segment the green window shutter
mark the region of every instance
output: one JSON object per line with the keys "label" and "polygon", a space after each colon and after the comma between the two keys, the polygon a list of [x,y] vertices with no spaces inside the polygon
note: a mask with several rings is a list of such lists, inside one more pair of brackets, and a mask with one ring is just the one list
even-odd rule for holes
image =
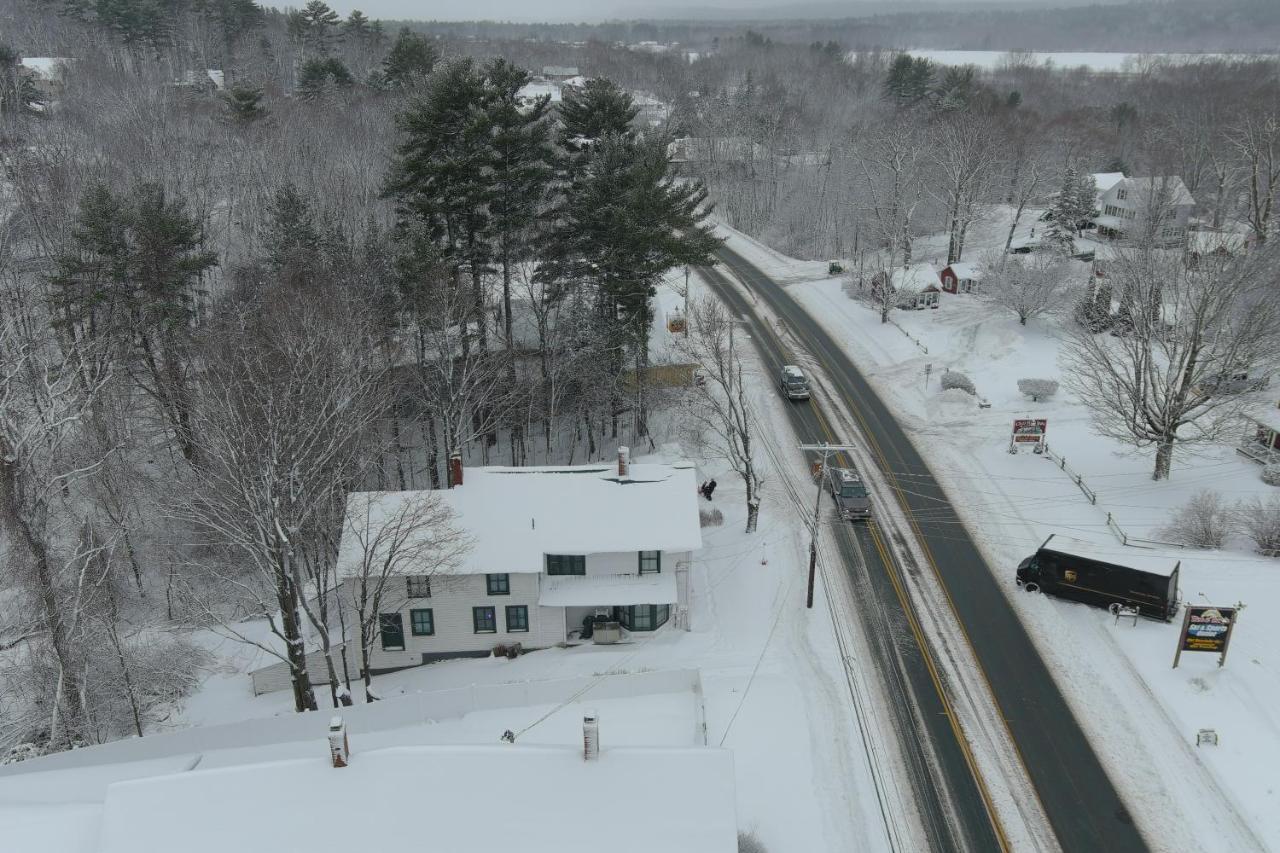
{"label": "green window shutter", "polygon": [[398,613],[379,613],[379,620],[381,644],[384,650],[398,651],[404,650],[405,646],[402,615]]}
{"label": "green window shutter", "polygon": [[411,623],[411,631],[414,636],[429,636],[434,635],[434,623],[433,610],[429,608],[423,609],[413,609],[410,611]]}
{"label": "green window shutter", "polygon": [[497,629],[496,624],[495,607],[473,607],[473,623],[474,633],[495,633]]}
{"label": "green window shutter", "polygon": [[523,605],[515,606],[514,605],[505,607],[506,625],[507,632],[527,632],[529,629],[528,616],[528,607]]}

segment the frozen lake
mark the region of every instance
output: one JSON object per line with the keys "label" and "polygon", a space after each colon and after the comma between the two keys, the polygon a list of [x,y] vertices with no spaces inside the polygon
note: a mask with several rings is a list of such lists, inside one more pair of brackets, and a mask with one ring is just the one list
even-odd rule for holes
{"label": "frozen lake", "polygon": [[[1206,54],[1169,53],[1093,52],[1046,52],[1018,51],[1016,58],[1019,63],[1039,65],[1049,64],[1053,67],[1063,69],[1083,67],[1096,71],[1121,72],[1131,70],[1148,61],[1161,60],[1178,63],[1189,63],[1213,59],[1277,58],[1276,55],[1256,54]],[[972,65],[985,69],[993,69],[1009,63],[1015,57],[1010,51],[988,50],[962,50],[908,49],[913,56],[926,58],[939,65]]]}

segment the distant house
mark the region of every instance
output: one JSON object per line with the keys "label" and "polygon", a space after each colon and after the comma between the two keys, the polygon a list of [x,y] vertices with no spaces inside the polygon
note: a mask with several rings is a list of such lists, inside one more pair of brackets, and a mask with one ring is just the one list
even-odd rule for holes
{"label": "distant house", "polygon": [[541,76],[545,79],[552,82],[564,82],[579,76],[579,68],[572,66],[544,66],[541,72]]}
{"label": "distant house", "polygon": [[1247,425],[1245,432],[1237,449],[1239,453],[1265,465],[1280,462],[1280,403],[1261,407],[1243,415]]}
{"label": "distant house", "polygon": [[60,57],[24,57],[19,63],[44,101],[55,100],[61,96],[65,88],[67,70],[73,62],[72,59]]}
{"label": "distant house", "polygon": [[1196,202],[1181,179],[1175,175],[1166,177],[1124,178],[1099,195],[1099,211],[1092,220],[1100,235],[1118,238],[1148,237],[1161,245],[1182,245],[1186,238],[1188,222]]}
{"label": "distant house", "polygon": [[942,288],[945,292],[954,294],[959,293],[971,293],[976,289],[983,276],[983,270],[975,264],[969,263],[957,262],[943,269],[941,274]]}
{"label": "distant house", "polygon": [[765,147],[745,137],[681,137],[668,144],[668,156],[673,162],[682,163],[714,164],[743,163],[760,162],[768,159],[768,152]]}
{"label": "distant house", "polygon": [[1186,257],[1188,265],[1193,266],[1203,258],[1232,256],[1242,254],[1253,245],[1252,233],[1239,231],[1203,229],[1191,231],[1187,234]]}
{"label": "distant house", "polygon": [[645,126],[650,127],[658,127],[669,119],[671,111],[671,106],[662,100],[642,92],[633,92],[632,97],[633,104],[638,108],[637,120]]}
{"label": "distant house", "polygon": [[939,307],[939,274],[932,264],[921,263],[906,267],[895,268],[887,276],[883,270],[872,275],[871,284],[874,289],[884,287],[887,279],[888,286],[899,295],[898,304],[900,308],[916,310]]}

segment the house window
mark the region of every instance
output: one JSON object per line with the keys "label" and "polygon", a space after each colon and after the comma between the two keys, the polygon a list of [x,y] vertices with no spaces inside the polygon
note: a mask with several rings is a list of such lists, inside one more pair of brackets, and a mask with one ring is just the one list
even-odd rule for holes
{"label": "house window", "polygon": [[384,650],[395,651],[401,651],[405,649],[402,615],[398,613],[379,613],[379,621],[381,645]]}
{"label": "house window", "polygon": [[527,606],[509,606],[505,607],[506,627],[507,632],[526,632],[529,630],[528,619],[528,610]]}
{"label": "house window", "polygon": [[500,574],[486,574],[487,593],[490,595],[506,595],[510,594],[509,574],[504,573]]}
{"label": "house window", "polygon": [[660,573],[661,569],[661,551],[639,551],[639,574]]}
{"label": "house window", "polygon": [[473,619],[474,633],[496,633],[496,619],[494,607],[473,607]]}
{"label": "house window", "polygon": [[429,576],[407,576],[407,596],[410,598],[427,598],[431,597],[431,585]]}
{"label": "house window", "polygon": [[547,575],[585,575],[585,555],[554,555],[548,554],[546,557]]}
{"label": "house window", "polygon": [[429,608],[423,609],[410,609],[411,625],[411,631],[414,636],[429,636],[434,635],[434,625],[433,610]]}
{"label": "house window", "polygon": [[670,612],[670,605],[638,605],[619,608],[618,618],[622,625],[632,631],[648,631],[655,630],[663,625],[669,620]]}
{"label": "house window", "polygon": [[1122,188],[1117,190],[1116,198],[1119,200],[1127,200],[1127,189]]}

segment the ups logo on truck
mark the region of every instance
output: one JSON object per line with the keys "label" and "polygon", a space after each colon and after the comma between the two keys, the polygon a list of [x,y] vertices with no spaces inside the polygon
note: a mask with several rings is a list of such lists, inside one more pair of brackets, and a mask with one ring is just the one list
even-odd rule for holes
{"label": "ups logo on truck", "polygon": [[1077,571],[1068,569],[1064,571],[1064,581],[1068,583],[1075,583],[1077,580]]}

